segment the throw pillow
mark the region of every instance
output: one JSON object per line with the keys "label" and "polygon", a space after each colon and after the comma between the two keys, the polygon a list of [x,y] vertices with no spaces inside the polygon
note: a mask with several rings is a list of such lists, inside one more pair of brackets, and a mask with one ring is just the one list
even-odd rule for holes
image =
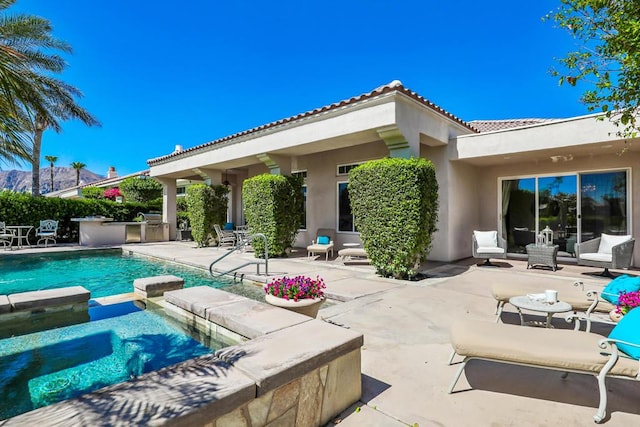
{"label": "throw pillow", "polygon": [[497,231],[474,231],[474,233],[478,247],[498,247],[497,240]]}
{"label": "throw pillow", "polygon": [[325,245],[330,243],[330,238],[327,236],[318,236],[318,238],[317,243],[320,244],[325,244]]}
{"label": "throw pillow", "polygon": [[226,222],[224,226],[224,230],[234,230],[234,223],[232,222]]}
{"label": "throw pillow", "polygon": [[605,300],[615,305],[617,304],[619,295],[623,292],[631,292],[640,290],[640,277],[630,276],[625,274],[615,278],[605,287],[601,293],[601,297]]}
{"label": "throw pillow", "polygon": [[598,253],[608,254],[612,254],[612,247],[619,244],[623,243],[631,239],[631,235],[608,235],[603,233],[600,237],[600,242],[598,250]]}
{"label": "throw pillow", "polygon": [[[640,345],[640,334],[638,334],[638,330],[640,330],[640,307],[636,307],[631,310],[625,315],[620,320],[609,335],[609,338],[617,339],[626,342]],[[616,343],[619,350],[620,350],[633,359],[640,360],[640,347],[636,347],[624,344]]]}

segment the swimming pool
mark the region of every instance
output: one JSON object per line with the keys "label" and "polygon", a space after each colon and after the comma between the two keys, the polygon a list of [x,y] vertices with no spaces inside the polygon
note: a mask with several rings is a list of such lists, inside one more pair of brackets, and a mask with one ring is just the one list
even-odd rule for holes
{"label": "swimming pool", "polygon": [[128,255],[119,250],[95,250],[20,256],[9,256],[0,258],[0,294],[6,295],[14,293],[81,285],[91,292],[91,298],[95,298],[133,292],[133,282],[136,278],[170,274],[184,278],[186,287],[205,285],[226,290],[256,299],[261,297],[265,293],[257,287],[240,287],[227,278],[212,278],[206,271],[136,255]]}
{"label": "swimming pool", "polygon": [[116,304],[92,307],[88,310],[91,322],[4,339],[0,348],[0,410],[0,420],[70,398],[196,357],[236,343],[224,336],[207,337],[204,345],[191,337],[203,336],[164,316],[162,308],[149,306],[144,310],[140,302],[127,302]]}

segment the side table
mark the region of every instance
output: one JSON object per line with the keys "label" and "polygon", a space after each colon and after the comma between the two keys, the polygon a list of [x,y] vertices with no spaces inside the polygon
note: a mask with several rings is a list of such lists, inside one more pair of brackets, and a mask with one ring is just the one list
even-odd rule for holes
{"label": "side table", "polygon": [[[545,301],[541,301],[531,298],[526,295],[522,296],[517,296],[509,299],[509,303],[513,305],[518,311],[521,321],[521,325],[544,326],[547,328],[551,328],[551,320],[554,313],[562,313],[572,311],[572,306],[566,302],[558,301],[552,304]],[[543,313],[546,313],[546,323],[536,322],[525,322],[523,315],[521,310],[525,310]]]}
{"label": "side table", "polygon": [[528,262],[527,269],[536,265],[542,265],[550,267],[555,272],[557,268],[557,254],[559,249],[559,245],[544,245],[528,244],[526,247],[528,258]]}

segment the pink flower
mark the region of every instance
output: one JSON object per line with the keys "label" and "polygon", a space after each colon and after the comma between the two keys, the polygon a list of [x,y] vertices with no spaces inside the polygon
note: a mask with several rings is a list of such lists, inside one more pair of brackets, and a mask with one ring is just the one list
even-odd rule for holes
{"label": "pink flower", "polygon": [[265,293],[288,300],[298,301],[300,299],[305,299],[324,298],[324,293],[325,285],[322,278],[318,277],[314,279],[304,276],[298,276],[291,278],[285,276],[280,278],[276,278],[264,286]]}
{"label": "pink flower", "polygon": [[640,306],[640,291],[635,291],[631,292],[624,292],[619,295],[617,307],[615,312],[625,314],[629,312],[632,308]]}

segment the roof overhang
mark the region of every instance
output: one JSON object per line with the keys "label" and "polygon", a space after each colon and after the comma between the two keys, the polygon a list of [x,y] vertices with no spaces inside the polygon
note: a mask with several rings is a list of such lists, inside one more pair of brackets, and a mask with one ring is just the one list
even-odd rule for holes
{"label": "roof overhang", "polygon": [[624,150],[640,151],[640,144],[626,141],[615,134],[621,129],[606,119],[599,119],[599,114],[590,115],[552,121],[534,125],[486,133],[461,136],[457,138],[456,149],[451,159],[480,166],[496,165],[524,161],[548,161],[566,160],[574,157],[618,154]]}

